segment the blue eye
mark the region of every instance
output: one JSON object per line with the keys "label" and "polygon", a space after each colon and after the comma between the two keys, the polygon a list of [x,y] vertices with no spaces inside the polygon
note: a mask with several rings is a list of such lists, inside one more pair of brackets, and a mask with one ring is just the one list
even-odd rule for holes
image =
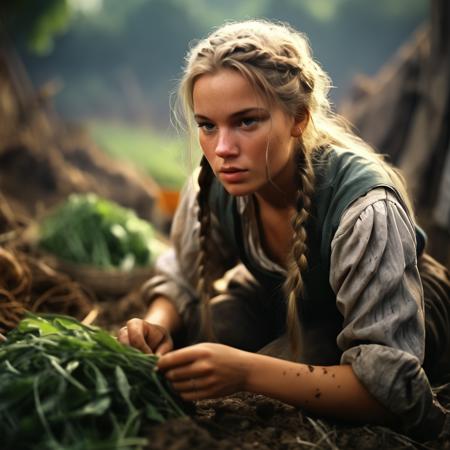
{"label": "blue eye", "polygon": [[250,118],[245,118],[240,120],[240,124],[243,128],[247,128],[251,127],[257,123],[258,121],[258,119],[257,118],[249,117]]}
{"label": "blue eye", "polygon": [[203,131],[207,133],[210,132],[214,131],[215,127],[215,125],[209,122],[200,122],[199,124],[198,122],[198,127],[203,130]]}

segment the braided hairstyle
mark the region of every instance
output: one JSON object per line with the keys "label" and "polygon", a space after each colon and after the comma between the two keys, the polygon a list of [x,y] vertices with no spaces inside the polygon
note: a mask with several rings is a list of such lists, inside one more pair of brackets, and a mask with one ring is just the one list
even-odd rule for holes
{"label": "braided hairstyle", "polygon": [[[278,105],[290,116],[301,122],[306,123],[295,148],[297,193],[295,214],[292,219],[293,243],[288,265],[286,281],[284,286],[287,300],[286,326],[293,356],[298,356],[299,342],[299,328],[297,302],[304,294],[304,284],[302,275],[307,268],[308,262],[307,236],[306,225],[310,212],[312,195],[314,191],[314,173],[312,165],[312,153],[315,148],[331,146],[345,148],[356,148],[370,157],[382,161],[381,157],[374,153],[370,147],[353,134],[343,119],[333,113],[328,98],[331,81],[328,76],[313,58],[306,37],[286,24],[270,22],[265,20],[252,20],[226,24],[215,31],[208,37],[198,42],[188,53],[184,74],[181,80],[178,94],[179,106],[190,130],[194,130],[193,109],[193,87],[198,78],[205,74],[213,74],[224,68],[235,70],[247,79],[267,105]],[[202,299],[204,326],[211,331],[208,309],[208,278],[206,266],[209,218],[210,213],[207,200],[213,173],[204,157],[201,163],[198,198],[200,230],[200,248],[198,263],[198,292]]]}
{"label": "braided hairstyle", "polygon": [[210,281],[206,267],[208,251],[208,234],[210,222],[210,213],[208,199],[209,189],[214,176],[213,172],[206,158],[203,156],[200,162],[200,170],[198,178],[199,188],[197,195],[198,213],[197,219],[200,224],[199,243],[200,247],[196,263],[197,269],[197,276],[198,280],[196,288],[201,300],[201,323],[203,334],[211,341],[215,340],[210,313],[209,303],[210,301]]}

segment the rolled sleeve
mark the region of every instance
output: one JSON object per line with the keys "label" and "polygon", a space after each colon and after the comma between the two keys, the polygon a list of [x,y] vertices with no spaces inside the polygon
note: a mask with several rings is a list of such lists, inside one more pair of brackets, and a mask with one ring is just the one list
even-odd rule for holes
{"label": "rolled sleeve", "polygon": [[401,429],[409,434],[432,433],[443,419],[443,414],[434,398],[428,379],[422,367],[425,339],[423,292],[417,265],[415,231],[411,220],[395,196],[384,189],[378,189],[353,204],[343,217],[332,243],[330,283],[336,295],[337,306],[343,317],[343,328],[337,338],[337,344],[342,351],[341,364],[350,364],[356,376],[375,398],[398,417]]}

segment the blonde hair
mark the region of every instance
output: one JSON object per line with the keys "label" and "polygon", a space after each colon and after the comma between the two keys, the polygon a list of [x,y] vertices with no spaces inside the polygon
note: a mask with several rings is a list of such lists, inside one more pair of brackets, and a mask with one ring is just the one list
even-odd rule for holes
{"label": "blonde hair", "polygon": [[[328,96],[331,85],[330,78],[313,58],[306,36],[283,23],[276,23],[263,20],[251,20],[225,24],[192,48],[187,57],[185,70],[179,86],[178,100],[189,130],[193,130],[193,88],[197,79],[204,74],[212,74],[224,68],[236,70],[248,80],[259,95],[269,103],[278,105],[288,114],[300,120],[308,118],[298,143],[296,154],[298,189],[296,211],[292,221],[293,233],[293,245],[284,289],[287,297],[287,309],[286,326],[293,355],[298,355],[299,329],[297,301],[304,293],[303,273],[307,267],[307,234],[305,225],[309,217],[314,186],[314,173],[312,163],[313,149],[329,146],[346,149],[355,149],[385,165],[408,207],[409,203],[402,180],[398,173],[384,162],[382,158],[352,132],[348,124],[339,116],[332,112]],[[205,265],[207,250],[207,237],[209,221],[208,192],[214,174],[203,157],[199,179],[200,190],[198,195],[200,230],[200,251],[198,260],[199,292],[202,298],[202,318],[211,335]]]}

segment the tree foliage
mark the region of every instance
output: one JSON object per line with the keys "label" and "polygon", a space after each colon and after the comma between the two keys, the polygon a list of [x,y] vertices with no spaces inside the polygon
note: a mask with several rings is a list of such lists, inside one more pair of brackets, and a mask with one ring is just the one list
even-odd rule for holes
{"label": "tree foliage", "polygon": [[10,35],[14,40],[24,41],[30,50],[41,55],[47,53],[52,49],[54,36],[66,30],[70,16],[70,9],[66,0],[14,0],[16,1],[3,2],[0,6],[1,25],[6,33]]}

